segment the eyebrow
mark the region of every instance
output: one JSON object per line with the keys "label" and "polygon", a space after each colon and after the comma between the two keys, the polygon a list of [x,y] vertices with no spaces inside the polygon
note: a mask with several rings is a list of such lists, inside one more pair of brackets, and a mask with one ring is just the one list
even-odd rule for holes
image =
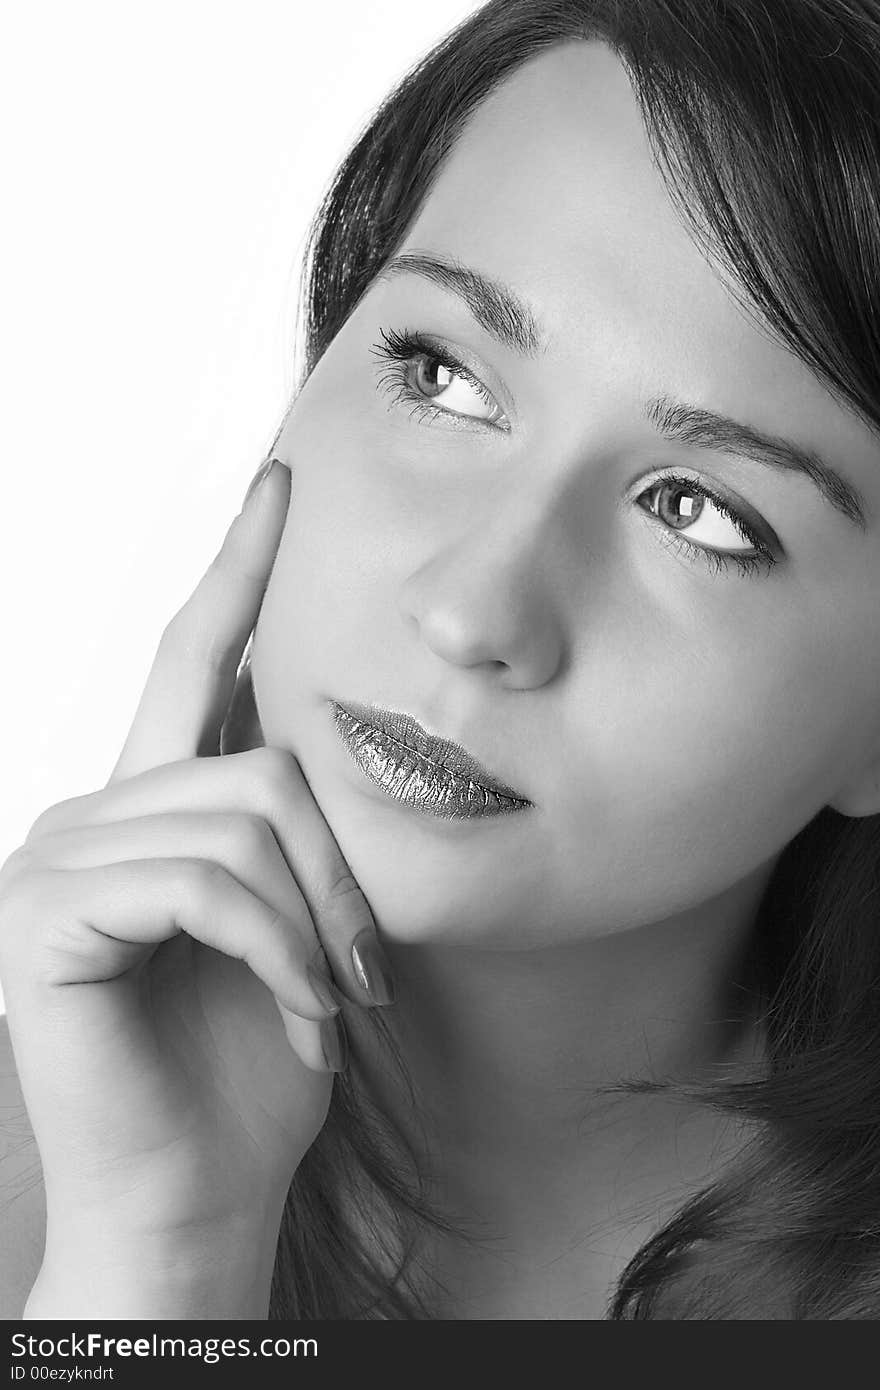
{"label": "eyebrow", "polygon": [[[661,395],[650,399],[645,405],[646,418],[664,438],[687,446],[743,456],[764,466],[806,476],[830,505],[863,531],[867,529],[867,512],[863,496],[817,453],[777,436],[771,436],[727,416]],[[477,322],[502,345],[521,355],[535,358],[547,345],[538,315],[508,286],[458,262],[455,258],[422,252],[408,252],[393,257],[380,271],[377,279],[390,279],[402,273],[416,274],[459,296],[466,304]]]}
{"label": "eyebrow", "polygon": [[779,437],[765,434],[750,426],[723,415],[660,395],[646,403],[646,417],[665,438],[690,446],[737,454],[774,469],[803,474],[810,480],[829,504],[862,530],[867,529],[867,514],[864,500],[858,491],[818,454]]}
{"label": "eyebrow", "polygon": [[404,272],[422,276],[463,299],[477,322],[504,346],[521,355],[533,357],[543,348],[543,337],[536,314],[508,287],[453,259],[425,253],[404,253],[395,257],[383,267],[377,278],[391,278]]}

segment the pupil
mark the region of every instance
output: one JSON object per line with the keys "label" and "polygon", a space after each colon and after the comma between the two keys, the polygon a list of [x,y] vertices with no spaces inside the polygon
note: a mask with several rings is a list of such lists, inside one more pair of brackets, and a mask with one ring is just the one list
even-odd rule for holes
{"label": "pupil", "polygon": [[444,367],[436,358],[421,357],[417,366],[417,386],[422,393],[428,395],[436,395],[447,388],[452,375],[448,368]]}
{"label": "pupil", "polygon": [[[661,483],[658,492],[658,513],[666,524],[673,526],[687,526],[695,521],[702,510],[705,498],[675,484]],[[664,502],[664,496],[671,500]]]}

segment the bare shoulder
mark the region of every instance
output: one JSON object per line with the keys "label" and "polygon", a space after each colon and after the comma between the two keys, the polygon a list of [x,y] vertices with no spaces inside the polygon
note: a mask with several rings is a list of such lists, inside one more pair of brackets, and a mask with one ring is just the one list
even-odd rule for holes
{"label": "bare shoulder", "polygon": [[0,1319],[19,1319],[39,1270],[43,1254],[45,1235],[45,1199],[41,1163],[20,1088],[6,1017],[0,1014]]}

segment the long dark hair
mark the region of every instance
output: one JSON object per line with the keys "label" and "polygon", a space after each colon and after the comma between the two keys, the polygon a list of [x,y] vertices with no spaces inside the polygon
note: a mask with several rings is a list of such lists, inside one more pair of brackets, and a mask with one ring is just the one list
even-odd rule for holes
{"label": "long dark hair", "polygon": [[[466,120],[482,100],[524,61],[559,42],[599,38],[616,52],[628,71],[659,168],[692,234],[731,276],[744,308],[763,321],[870,429],[880,432],[880,16],[875,0],[492,0],[435,47],[386,100],[342,164],[313,223],[303,275],[304,381],[409,228]],[[697,1194],[637,1252],[609,1297],[609,1318],[871,1318],[880,1316],[880,816],[848,818],[825,806],[781,853],[755,920],[749,970],[765,1029],[767,1054],[755,1079],[676,1086],[679,1093],[749,1121],[755,1135],[722,1179]],[[408,1151],[370,1099],[355,1046],[350,1071],[335,1080],[329,1120],[294,1176],[280,1231],[269,1318],[430,1318],[410,1273],[420,1223],[438,1221]],[[666,1082],[622,1082],[621,1090],[663,1088]],[[394,1048],[390,1025],[371,1010],[369,1016]]]}

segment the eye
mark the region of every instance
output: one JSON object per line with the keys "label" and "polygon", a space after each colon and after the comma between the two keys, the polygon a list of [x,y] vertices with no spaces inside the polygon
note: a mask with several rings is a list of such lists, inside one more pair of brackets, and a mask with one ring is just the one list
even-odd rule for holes
{"label": "eye", "polygon": [[381,344],[373,344],[372,352],[380,361],[380,382],[396,403],[412,405],[411,416],[446,416],[506,429],[509,425],[505,414],[483,383],[444,345],[433,342],[420,333],[408,331],[402,333],[380,330]]}
{"label": "eye", "polygon": [[730,502],[712,491],[702,482],[674,474],[657,479],[637,499],[641,506],[647,498],[646,510],[658,517],[668,531],[670,543],[677,549],[690,553],[689,558],[702,558],[713,572],[726,571],[732,562],[744,575],[770,570],[778,562],[768,543],[759,533],[757,528],[738,512]]}

